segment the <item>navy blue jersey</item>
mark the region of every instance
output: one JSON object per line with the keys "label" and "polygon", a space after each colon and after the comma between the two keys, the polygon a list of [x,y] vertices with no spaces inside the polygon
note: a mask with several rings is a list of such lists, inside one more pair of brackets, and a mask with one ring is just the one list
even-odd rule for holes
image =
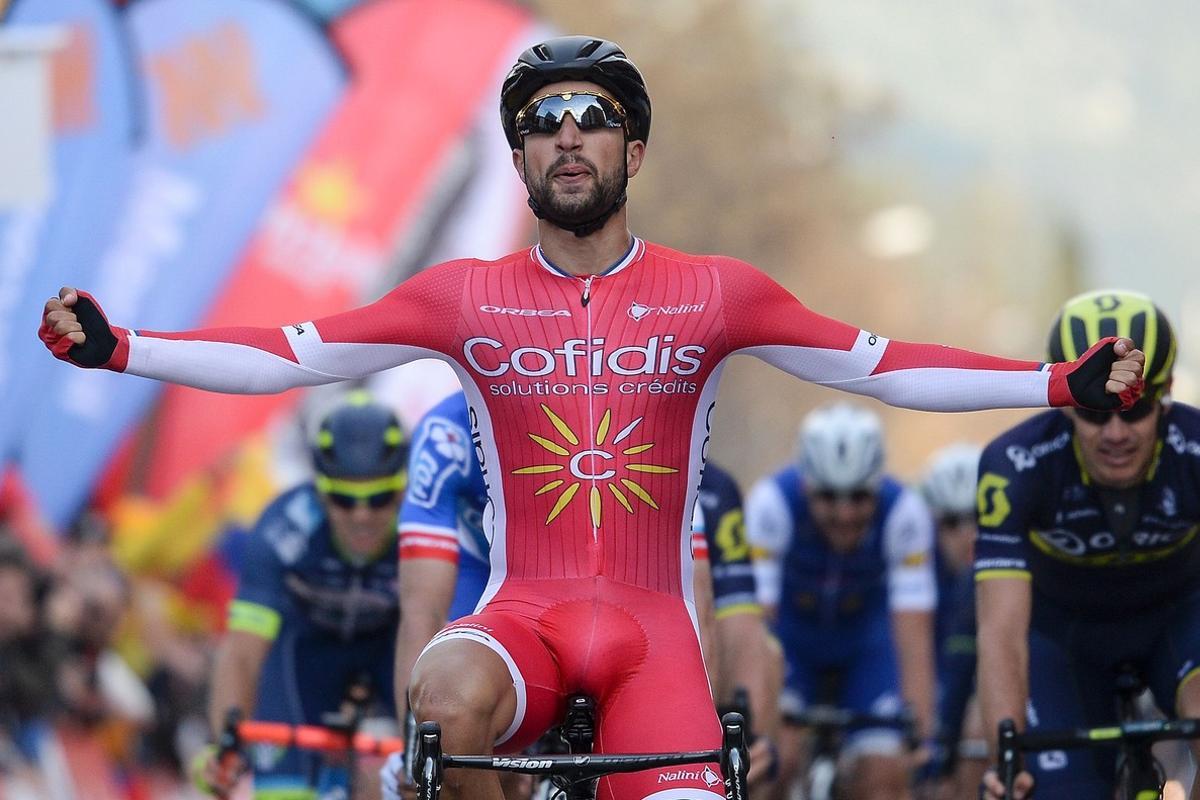
{"label": "navy blue jersey", "polygon": [[282,628],[321,633],[346,640],[383,631],[392,633],[398,621],[397,546],[395,537],[372,561],[358,564],[338,552],[327,516],[313,484],[304,484],[281,495],[264,511],[246,543],[236,597],[230,604],[229,630],[244,630],[274,641]]}
{"label": "navy blue jersey", "polygon": [[758,610],[755,583],[750,555],[750,547],[746,536],[742,496],[735,479],[709,459],[704,468],[697,501],[703,514],[705,539],[712,572],[714,604],[718,617],[746,610]]}
{"label": "navy blue jersey", "polygon": [[1123,493],[1097,486],[1085,470],[1074,445],[1072,422],[1062,411],[1041,413],[996,438],[984,451],[980,466],[979,519],[975,567],[976,581],[997,577],[1030,577],[1036,596],[1082,613],[1101,615],[1131,611],[1164,603],[1200,585],[1200,543],[1196,542],[1200,512],[1200,410],[1174,402],[1162,417],[1160,438],[1146,482]]}

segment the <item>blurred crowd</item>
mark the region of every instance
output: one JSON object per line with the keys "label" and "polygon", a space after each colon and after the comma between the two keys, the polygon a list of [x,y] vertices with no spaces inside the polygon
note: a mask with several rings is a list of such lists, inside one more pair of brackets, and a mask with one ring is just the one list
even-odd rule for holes
{"label": "blurred crowd", "polygon": [[0,528],[0,797],[31,799],[184,797],[181,778],[188,753],[201,745],[207,736],[202,714],[213,632],[188,627],[167,619],[171,609],[159,585],[132,579],[114,561],[107,525],[98,515],[87,514],[72,527],[50,563],[37,563],[7,525]]}

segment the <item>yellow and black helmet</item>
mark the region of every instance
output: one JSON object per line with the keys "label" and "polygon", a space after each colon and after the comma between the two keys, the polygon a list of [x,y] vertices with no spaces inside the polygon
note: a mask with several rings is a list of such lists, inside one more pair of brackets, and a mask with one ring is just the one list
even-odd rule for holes
{"label": "yellow and black helmet", "polygon": [[1145,376],[1146,387],[1160,391],[1169,386],[1176,355],[1176,341],[1171,327],[1164,313],[1146,295],[1126,290],[1100,290],[1082,294],[1072,298],[1063,305],[1050,328],[1048,351],[1050,361],[1067,361],[1077,358],[1099,339],[1111,336],[1128,337],[1146,354]]}
{"label": "yellow and black helmet", "polygon": [[366,392],[356,391],[351,393],[322,419],[312,446],[313,465],[316,473],[327,478],[358,480],[399,475],[406,469],[409,446],[407,437],[395,413],[389,408],[373,401]]}

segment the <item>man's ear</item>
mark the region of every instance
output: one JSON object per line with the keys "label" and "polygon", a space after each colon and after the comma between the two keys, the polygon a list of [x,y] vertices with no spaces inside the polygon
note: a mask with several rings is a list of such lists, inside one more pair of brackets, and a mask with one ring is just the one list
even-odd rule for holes
{"label": "man's ear", "polygon": [[646,147],[645,143],[640,140],[635,140],[626,143],[627,176],[631,177],[635,176],[640,169],[644,158]]}
{"label": "man's ear", "polygon": [[524,155],[523,150],[513,149],[512,152],[512,163],[522,183],[526,183],[525,172]]}

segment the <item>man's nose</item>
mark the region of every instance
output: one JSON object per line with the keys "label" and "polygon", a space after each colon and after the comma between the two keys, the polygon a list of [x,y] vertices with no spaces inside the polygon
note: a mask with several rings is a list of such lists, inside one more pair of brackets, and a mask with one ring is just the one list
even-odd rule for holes
{"label": "man's nose", "polygon": [[582,134],[572,115],[568,113],[564,117],[562,122],[556,135],[556,147],[560,150],[575,150],[582,146]]}
{"label": "man's nose", "polygon": [[1129,424],[1123,420],[1119,414],[1113,413],[1101,428],[1101,434],[1107,440],[1120,440],[1126,438],[1129,433]]}

